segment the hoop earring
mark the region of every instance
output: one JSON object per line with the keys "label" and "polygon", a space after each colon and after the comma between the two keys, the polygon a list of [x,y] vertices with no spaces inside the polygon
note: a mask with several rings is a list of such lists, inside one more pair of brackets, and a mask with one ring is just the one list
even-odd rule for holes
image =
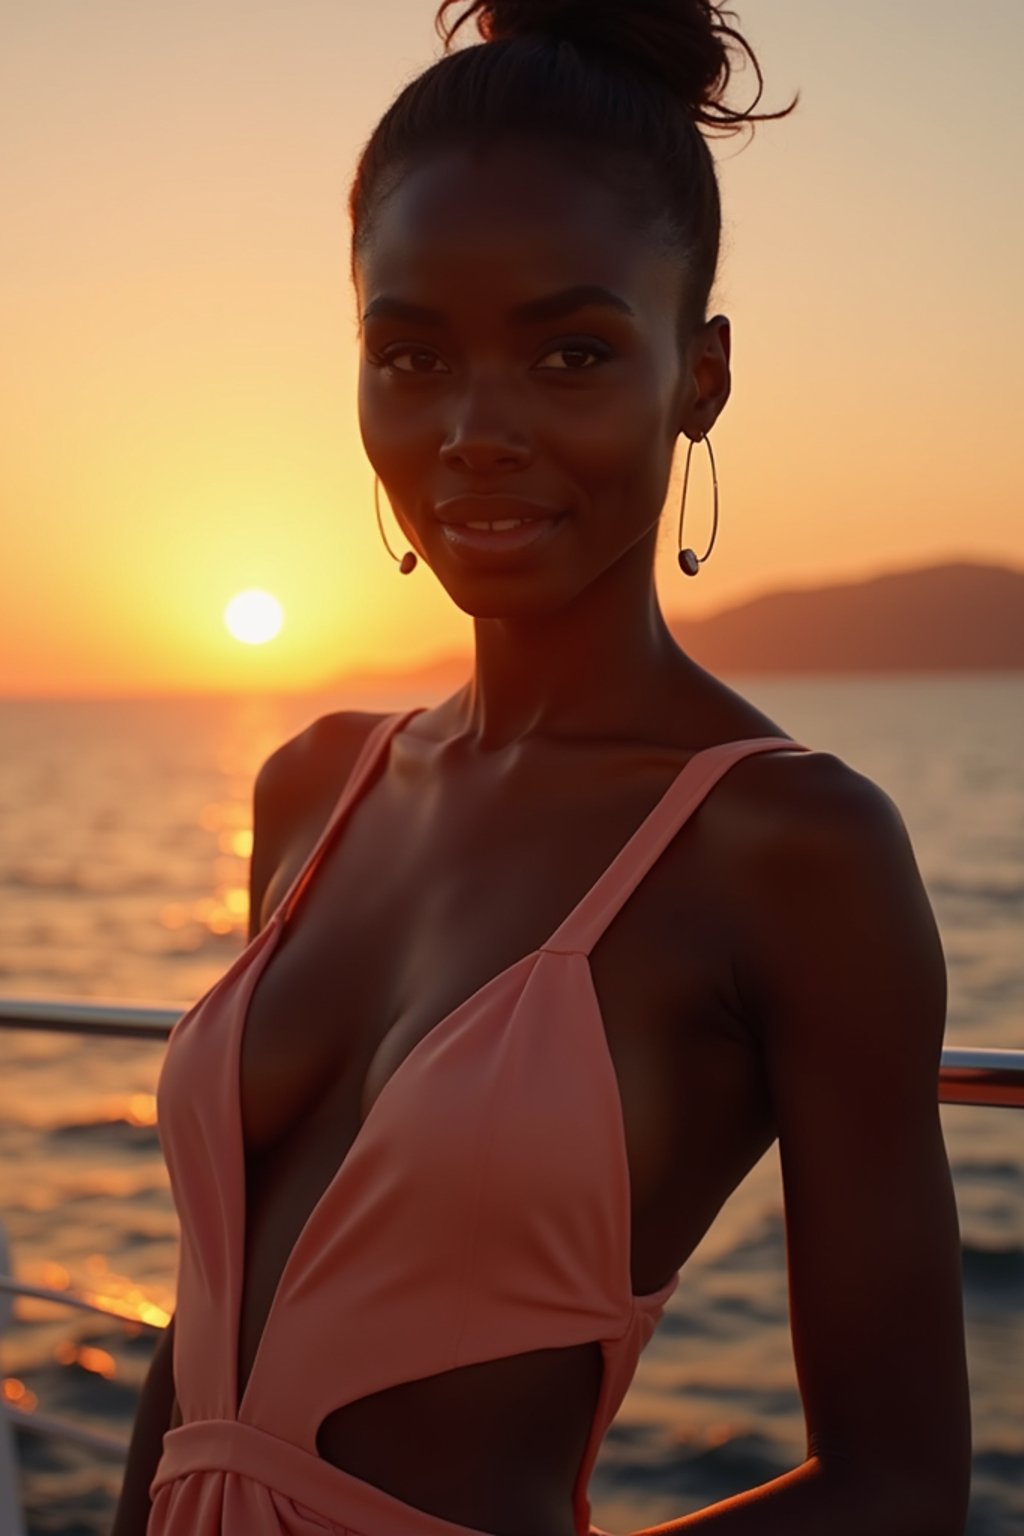
{"label": "hoop earring", "polygon": [[417,556],[413,551],[409,550],[399,559],[391,549],[384,532],[379,501],[379,478],[375,473],[374,480],[374,498],[377,520],[381,535],[389,554],[399,565],[400,574],[409,574],[417,565]]}
{"label": "hoop earring", "polygon": [[[679,542],[678,561],[681,571],[690,576],[698,575],[700,565],[708,558],[714,545],[718,524],[718,513],[719,501],[717,475],[713,451],[708,434],[703,434],[698,439],[690,439],[686,460],[678,536]],[[694,443],[702,440],[706,443],[711,460],[714,494],[713,529],[707,551],[703,557],[697,557],[693,548],[682,549],[682,530],[687,491],[690,461]]]}

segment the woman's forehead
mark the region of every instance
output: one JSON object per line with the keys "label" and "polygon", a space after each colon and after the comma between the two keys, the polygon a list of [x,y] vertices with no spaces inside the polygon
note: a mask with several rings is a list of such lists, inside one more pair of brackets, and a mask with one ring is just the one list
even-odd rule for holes
{"label": "woman's forehead", "polygon": [[438,153],[408,172],[376,207],[366,239],[360,245],[357,266],[362,299],[408,287],[461,291],[496,285],[506,296],[520,290],[537,292],[586,283],[616,288],[659,287],[659,268],[673,293],[678,291],[678,256],[671,258],[652,230],[630,219],[613,187],[557,157],[544,158],[538,150],[507,147],[483,153],[460,149]]}
{"label": "woman's forehead", "polygon": [[623,221],[621,208],[609,187],[596,173],[588,173],[564,153],[544,152],[540,145],[512,143],[487,147],[455,146],[434,152],[399,176],[399,182],[383,204],[410,228],[427,230],[439,223],[472,224],[483,219],[498,219],[504,222],[545,219],[553,216],[597,218],[613,225]]}

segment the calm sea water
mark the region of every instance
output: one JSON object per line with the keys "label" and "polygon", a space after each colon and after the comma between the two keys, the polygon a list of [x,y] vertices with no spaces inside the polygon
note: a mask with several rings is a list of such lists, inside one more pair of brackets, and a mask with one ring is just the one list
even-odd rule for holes
{"label": "calm sea water", "polygon": [[[317,715],[355,701],[331,697],[0,703],[0,994],[141,1001],[185,1008],[223,973],[244,944],[252,778],[266,754]],[[1024,1046],[1024,676],[798,680],[728,679],[800,742],[836,754],[887,790],[903,812],[942,934],[950,975],[946,1045]],[[689,1262],[599,1458],[591,1487],[594,1521],[617,1533],[668,1520],[779,1475],[805,1458],[804,1427],[789,1338],[781,1175],[774,1146],[736,1191]],[[173,1308],[177,1228],[153,1120],[153,1094],[163,1046],[0,1031],[0,1217],[8,1228],[16,1274],[29,1283],[70,1285],[157,1319]],[[1024,1112],[950,1105],[940,1111],[959,1203],[975,1453],[969,1536],[1005,1536],[1024,1527]],[[7,1395],[127,1437],[152,1340],[40,1302],[21,1301],[15,1327],[0,1340],[0,1372]],[[121,1475],[116,1459],[19,1433],[22,1485],[30,1532],[106,1536]],[[372,707],[397,710],[432,698],[379,695]],[[879,1382],[879,1413],[893,1413]]]}

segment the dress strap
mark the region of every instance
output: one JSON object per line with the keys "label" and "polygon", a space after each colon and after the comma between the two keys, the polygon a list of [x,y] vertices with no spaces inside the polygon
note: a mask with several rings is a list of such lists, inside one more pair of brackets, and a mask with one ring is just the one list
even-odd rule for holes
{"label": "dress strap", "polygon": [[723,775],[738,761],[757,753],[781,749],[804,752],[813,750],[788,738],[771,736],[721,743],[697,752],[682,768],[660,800],[544,947],[545,951],[589,953],[661,853]]}
{"label": "dress strap", "polygon": [[422,706],[383,717],[368,733],[345,782],[340,795],[322,831],[272,915],[271,922],[279,916],[283,924],[287,922],[296,901],[315,870],[342,821],[385,753],[392,737]]}

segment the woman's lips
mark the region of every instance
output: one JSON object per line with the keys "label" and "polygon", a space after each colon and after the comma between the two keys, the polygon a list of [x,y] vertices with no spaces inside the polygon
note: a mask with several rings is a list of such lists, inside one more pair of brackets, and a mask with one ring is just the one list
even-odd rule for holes
{"label": "woman's lips", "polygon": [[464,525],[470,522],[499,522],[513,519],[557,521],[564,515],[561,510],[535,501],[494,494],[450,498],[436,505],[435,516],[445,525]]}
{"label": "woman's lips", "polygon": [[[471,528],[460,522],[442,523],[441,535],[452,552],[468,563],[480,566],[506,563],[517,555],[527,553],[532,554],[547,545],[556,537],[564,520],[563,516],[547,513],[510,529],[494,530]],[[525,514],[504,513],[498,518],[493,511],[488,518],[472,519],[501,521],[505,517]]]}

